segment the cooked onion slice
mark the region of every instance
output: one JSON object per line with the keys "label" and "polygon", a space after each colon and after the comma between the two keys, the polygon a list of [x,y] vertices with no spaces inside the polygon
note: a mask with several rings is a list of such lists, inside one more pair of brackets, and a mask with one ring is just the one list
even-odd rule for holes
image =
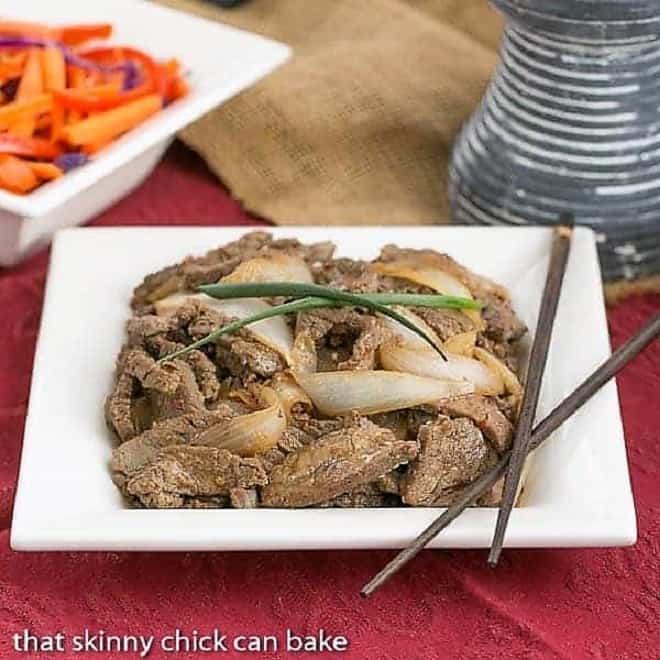
{"label": "cooked onion slice", "polygon": [[287,418],[284,407],[277,394],[270,388],[264,387],[261,392],[261,397],[267,407],[256,412],[234,418],[211,427],[204,431],[193,441],[196,444],[225,449],[243,456],[252,456],[258,453],[266,451],[276,446],[287,425]]}
{"label": "cooked onion slice", "polygon": [[505,363],[493,354],[486,350],[480,347],[475,347],[474,352],[474,357],[481,362],[500,377],[503,383],[506,391],[518,397],[522,395],[523,389],[518,378]]}
{"label": "cooked onion slice", "polygon": [[313,279],[310,271],[305,261],[300,257],[274,251],[269,254],[251,259],[241,263],[234,271],[220,280],[221,284],[238,283],[291,282],[313,283]]}
{"label": "cooked onion slice", "polygon": [[[418,334],[390,317],[383,316],[382,320],[391,333],[393,337],[409,348],[418,348],[422,349],[430,346]],[[420,317],[406,307],[398,306],[392,308],[411,322],[430,337],[435,344],[441,346],[443,343],[432,328]]]}
{"label": "cooked onion slice", "polygon": [[[380,349],[380,362],[386,370],[414,374],[420,376],[455,381],[466,381],[474,385],[476,393],[490,395],[501,394],[504,390],[504,384],[498,373],[489,369],[482,363],[470,357],[453,354],[446,350],[446,360],[433,351],[413,332],[389,319],[384,320],[393,336],[392,341],[386,342]],[[402,308],[397,310],[426,332],[430,332],[434,339],[438,339],[431,328],[419,317],[409,310]],[[446,343],[443,348],[448,349]]]}
{"label": "cooked onion slice", "polygon": [[271,385],[280,400],[289,420],[291,417],[291,411],[296,404],[304,404],[312,408],[312,401],[306,393],[289,373],[285,373],[279,372],[273,377]]}
{"label": "cooked onion slice", "polygon": [[[413,261],[387,262],[376,262],[371,265],[377,273],[403,279],[428,287],[441,294],[474,299],[469,289],[454,276],[441,269],[438,265],[431,262],[426,263],[422,259]],[[476,323],[477,327],[481,327],[481,316],[479,310],[466,310],[462,312]]]}
{"label": "cooked onion slice", "polygon": [[434,403],[447,398],[474,393],[474,386],[466,382],[448,381],[389,371],[336,371],[320,373],[295,373],[294,377],[311,398],[316,408],[321,412],[329,416],[337,416],[356,411],[366,415],[397,410],[429,403]]}
{"label": "cooked onion slice", "polygon": [[380,348],[380,359],[384,368],[390,371],[404,372],[420,376],[448,381],[466,382],[472,385],[476,393],[487,395],[494,395],[501,394],[504,390],[504,383],[499,375],[477,360],[457,355],[447,354],[445,360],[431,350],[424,349],[412,349],[392,343]]}
{"label": "cooked onion slice", "polygon": [[430,288],[442,294],[474,299],[468,288],[453,276],[443,271],[436,265],[422,263],[392,262],[377,262],[373,264],[373,268],[378,273],[409,280],[416,283]]}
{"label": "cooked onion slice", "polygon": [[461,355],[472,358],[474,349],[476,345],[477,333],[474,331],[469,331],[467,332],[459,333],[447,339],[443,344],[443,348],[449,353],[457,355]]}
{"label": "cooked onion slice", "polygon": [[317,370],[318,358],[315,342],[307,330],[302,330],[297,333],[294,340],[291,363],[291,367],[293,371],[300,372],[312,373]]}
{"label": "cooked onion slice", "polygon": [[[176,294],[161,300],[154,304],[157,315],[168,315],[174,313],[177,308],[190,301],[198,301],[207,307],[218,312],[224,316],[239,319],[243,319],[265,311],[273,307],[261,299],[231,299],[221,300],[212,298],[203,294]],[[282,355],[288,364],[292,364],[292,354],[294,342],[293,332],[283,316],[275,316],[249,325],[246,329],[253,335],[256,340]]]}

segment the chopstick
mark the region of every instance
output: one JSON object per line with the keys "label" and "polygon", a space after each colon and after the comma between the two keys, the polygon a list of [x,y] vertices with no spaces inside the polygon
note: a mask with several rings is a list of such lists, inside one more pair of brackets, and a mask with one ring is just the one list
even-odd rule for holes
{"label": "chopstick", "polygon": [[[578,386],[574,391],[552,410],[546,418],[535,427],[531,437],[529,452],[537,449],[556,430],[579,409],[611,379],[649,345],[660,336],[660,314],[656,314],[651,320]],[[360,593],[364,598],[371,595],[410,561],[434,538],[447,527],[469,506],[489,490],[506,471],[511,455],[510,451],[503,455],[497,464],[467,487],[456,501],[432,523],[406,548],[399,553],[370,581],[364,586]]]}
{"label": "chopstick", "polygon": [[502,498],[499,509],[496,527],[487,563],[492,567],[496,566],[501,553],[507,525],[517,497],[523,467],[528,454],[531,435],[544,375],[555,318],[571,245],[573,231],[571,226],[561,225],[555,229],[549,266],[540,306],[534,341],[532,345],[519,418],[514,438],[511,456],[506,474]]}

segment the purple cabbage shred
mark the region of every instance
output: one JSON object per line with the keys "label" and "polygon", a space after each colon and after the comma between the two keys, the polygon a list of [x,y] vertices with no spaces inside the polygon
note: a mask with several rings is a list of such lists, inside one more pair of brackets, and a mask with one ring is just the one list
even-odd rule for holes
{"label": "purple cabbage shred", "polygon": [[44,48],[47,47],[56,47],[61,50],[67,63],[89,70],[94,70],[107,74],[125,71],[128,78],[130,69],[135,69],[134,63],[129,63],[113,66],[106,66],[87,60],[83,57],[77,55],[60,42],[52,40],[32,38],[28,37],[13,37],[0,35],[0,49],[5,48],[36,47]]}
{"label": "purple cabbage shred", "polygon": [[137,67],[134,62],[128,60],[124,67],[125,74],[122,89],[126,92],[138,87],[141,82],[141,75]]}
{"label": "purple cabbage shred", "polygon": [[54,160],[55,164],[61,169],[66,172],[84,165],[89,161],[85,154],[76,152],[65,152]]}

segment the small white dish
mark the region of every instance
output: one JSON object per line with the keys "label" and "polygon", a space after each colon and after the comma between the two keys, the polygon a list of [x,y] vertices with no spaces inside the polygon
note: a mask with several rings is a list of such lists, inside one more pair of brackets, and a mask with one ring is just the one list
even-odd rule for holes
{"label": "small white dish", "polygon": [[[242,235],[246,228],[159,228],[73,229],[60,232],[55,239],[35,363],[10,543],[15,550],[238,550],[348,548],[397,548],[406,545],[439,514],[440,509],[168,510],[133,510],[126,508],[110,477],[108,464],[113,442],[103,420],[103,402],[112,385],[115,358],[123,341],[132,288],[148,273],[191,254],[198,254]],[[636,521],[615,383],[610,383],[535,453],[520,506],[512,512],[505,545],[509,547],[628,545],[636,541]],[[469,267],[509,286],[518,312],[533,330],[547,265],[552,233],[542,228],[425,227],[421,228],[276,228],[272,233],[305,241],[334,240],[342,256],[372,259],[388,241],[407,247],[431,247],[447,252]],[[593,232],[577,228],[561,298],[538,417],[543,416],[611,353]],[[491,542],[497,509],[469,509],[432,543],[432,547],[487,547]]]}
{"label": "small white dish", "polygon": [[85,165],[23,197],[0,189],[0,266],[9,266],[47,242],[57,229],[81,224],[111,205],[137,187],[154,168],[178,131],[260,79],[286,60],[291,53],[288,47],[260,36],[141,0],[23,0],[2,8],[3,18],[41,22],[50,24],[111,22],[115,28],[111,43],[135,46],[160,59],[179,58],[191,87],[189,95],[173,104],[102,151]]}

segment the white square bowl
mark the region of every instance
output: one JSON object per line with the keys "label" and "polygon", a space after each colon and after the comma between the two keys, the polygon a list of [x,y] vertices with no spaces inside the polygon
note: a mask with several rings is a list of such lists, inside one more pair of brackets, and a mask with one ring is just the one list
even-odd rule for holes
{"label": "white square bowl", "polygon": [[[111,387],[115,356],[122,345],[132,289],[148,272],[241,236],[245,228],[95,228],[60,231],[55,240],[36,358],[11,535],[14,550],[234,550],[345,548],[394,548],[406,545],[442,511],[438,508],[257,510],[133,510],[126,508],[109,475],[109,461],[113,443],[103,419],[103,402]],[[512,547],[627,545],[636,540],[636,523],[615,383],[610,383],[535,453],[520,507],[511,516],[505,546]],[[272,233],[305,241],[334,240],[341,255],[356,258],[373,258],[384,243],[393,242],[406,247],[432,247],[449,253],[468,266],[510,287],[516,309],[533,331],[551,244],[551,231],[540,228],[467,228],[463,227],[371,228],[277,228]],[[594,235],[588,229],[576,230],[555,328],[538,417],[542,417],[610,354]],[[485,547],[490,545],[497,509],[475,508],[467,511],[430,545],[434,547]]]}
{"label": "white square bowl", "polygon": [[178,131],[261,78],[286,60],[291,52],[287,46],[247,32],[139,0],[21,0],[1,9],[4,18],[42,22],[51,24],[111,22],[115,29],[110,42],[138,47],[161,59],[177,57],[186,71],[191,90],[188,96],[174,103],[102,151],[83,167],[73,170],[60,179],[42,186],[29,195],[21,196],[0,190],[0,266],[12,265],[24,256],[47,242],[57,229],[81,224],[109,206],[138,186],[153,169]]}

